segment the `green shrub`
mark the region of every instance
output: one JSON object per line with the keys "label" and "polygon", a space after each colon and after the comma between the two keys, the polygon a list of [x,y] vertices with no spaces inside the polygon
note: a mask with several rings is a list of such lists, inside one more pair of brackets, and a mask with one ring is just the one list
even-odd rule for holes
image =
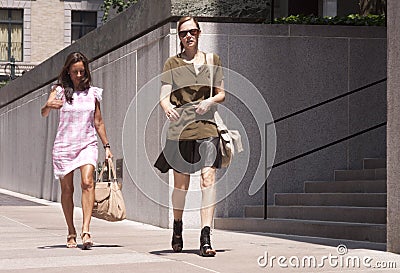
{"label": "green shrub", "polygon": [[311,16],[299,15],[292,15],[287,17],[279,18],[275,18],[274,21],[275,24],[296,24],[319,25],[340,25],[363,26],[386,26],[386,19],[385,15],[372,15],[362,16],[358,14],[351,14],[344,17],[334,16],[336,17],[321,17],[310,15]]}
{"label": "green shrub", "polygon": [[10,82],[8,81],[0,81],[0,88],[1,88],[8,84]]}
{"label": "green shrub", "polygon": [[101,5],[101,9],[104,13],[102,19],[103,22],[106,22],[108,19],[109,14],[111,9],[113,9],[117,12],[115,13],[119,13],[125,10],[135,3],[137,3],[138,0],[104,0],[103,4]]}

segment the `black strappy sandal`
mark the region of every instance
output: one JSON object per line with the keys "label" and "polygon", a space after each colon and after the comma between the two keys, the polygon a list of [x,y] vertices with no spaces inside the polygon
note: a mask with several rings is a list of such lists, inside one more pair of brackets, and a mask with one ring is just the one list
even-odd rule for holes
{"label": "black strappy sandal", "polygon": [[201,231],[200,242],[200,255],[204,257],[213,257],[216,255],[216,251],[211,247],[210,230],[210,228],[209,226],[205,226]]}
{"label": "black strappy sandal", "polygon": [[181,220],[176,221],[175,219],[174,221],[173,230],[172,241],[171,243],[173,251],[176,252],[181,252],[183,248],[183,241],[182,234],[183,224]]}
{"label": "black strappy sandal", "polygon": [[[81,235],[82,243],[82,250],[89,250],[91,249],[93,245],[93,241],[91,237],[91,233],[86,231],[83,231]],[[85,239],[86,234],[87,236]]]}

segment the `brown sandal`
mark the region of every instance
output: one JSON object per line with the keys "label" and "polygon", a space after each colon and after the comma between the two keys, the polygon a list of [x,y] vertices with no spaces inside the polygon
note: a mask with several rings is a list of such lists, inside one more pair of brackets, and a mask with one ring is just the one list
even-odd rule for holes
{"label": "brown sandal", "polygon": [[[67,248],[76,248],[77,246],[76,239],[77,235],[75,234],[69,234],[67,237],[67,242],[66,244]],[[72,243],[69,241],[72,239],[74,239],[74,242]]]}

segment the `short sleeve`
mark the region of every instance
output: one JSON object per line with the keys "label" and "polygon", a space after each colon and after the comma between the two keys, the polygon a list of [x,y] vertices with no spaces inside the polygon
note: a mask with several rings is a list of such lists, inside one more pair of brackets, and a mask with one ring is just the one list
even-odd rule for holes
{"label": "short sleeve", "polygon": [[91,88],[93,91],[95,97],[99,102],[102,101],[102,97],[103,89],[101,88],[95,87],[91,87]]}
{"label": "short sleeve", "polygon": [[55,84],[51,86],[51,89],[52,91],[58,88],[62,88],[62,87],[56,84]]}
{"label": "short sleeve", "polygon": [[62,98],[64,94],[64,89],[59,85],[52,85],[51,88],[52,92],[54,89],[56,92],[56,98],[58,99],[62,99]]}
{"label": "short sleeve", "polygon": [[173,84],[171,62],[172,59],[170,57],[165,63],[164,65],[163,72],[161,76],[161,82],[164,84]]}
{"label": "short sleeve", "polygon": [[216,83],[220,83],[224,78],[221,59],[217,54],[214,54],[214,63],[215,67],[214,82]]}

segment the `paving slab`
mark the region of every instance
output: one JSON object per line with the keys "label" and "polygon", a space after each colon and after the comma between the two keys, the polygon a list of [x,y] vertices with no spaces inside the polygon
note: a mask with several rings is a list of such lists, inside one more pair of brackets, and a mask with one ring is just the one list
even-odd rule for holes
{"label": "paving slab", "polygon": [[[204,258],[198,255],[200,229],[184,229],[184,249],[182,253],[175,253],[171,250],[170,243],[172,231],[128,220],[113,223],[93,218],[91,228],[95,245],[91,250],[81,250],[81,243],[78,238],[78,249],[69,249],[65,248],[66,236],[66,228],[60,204],[15,193],[0,189],[0,232],[2,236],[0,242],[0,272],[71,272],[75,271],[104,273],[125,272],[278,272],[398,272],[400,267],[400,256],[380,250],[368,249],[369,244],[352,241],[341,241],[317,238],[259,233],[248,233],[217,230],[212,230],[212,243],[218,254],[213,258]],[[76,207],[74,216],[76,228],[79,230],[82,218],[81,209]]]}

